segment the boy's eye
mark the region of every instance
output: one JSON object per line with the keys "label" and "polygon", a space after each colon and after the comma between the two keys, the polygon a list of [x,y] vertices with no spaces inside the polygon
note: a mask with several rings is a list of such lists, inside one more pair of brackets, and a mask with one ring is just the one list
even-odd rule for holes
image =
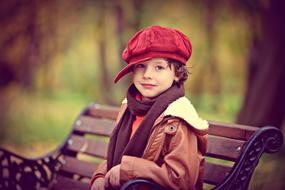
{"label": "boy's eye", "polygon": [[165,67],[158,65],[155,67],[155,70],[160,71],[160,70],[164,70],[165,68]]}
{"label": "boy's eye", "polygon": [[135,69],[144,68],[146,66],[143,64],[136,64],[134,67]]}

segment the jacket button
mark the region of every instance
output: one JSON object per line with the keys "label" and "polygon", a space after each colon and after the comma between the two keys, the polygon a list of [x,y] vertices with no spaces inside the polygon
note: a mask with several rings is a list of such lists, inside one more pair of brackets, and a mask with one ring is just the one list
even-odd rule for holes
{"label": "jacket button", "polygon": [[168,125],[165,130],[167,132],[165,133],[171,134],[175,133],[177,129],[177,126],[173,125]]}
{"label": "jacket button", "polygon": [[176,127],[174,125],[170,125],[169,128],[170,131],[175,131]]}

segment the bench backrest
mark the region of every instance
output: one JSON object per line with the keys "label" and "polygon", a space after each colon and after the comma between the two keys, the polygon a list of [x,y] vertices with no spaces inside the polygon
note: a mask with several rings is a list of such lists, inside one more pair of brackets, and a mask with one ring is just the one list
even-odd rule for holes
{"label": "bench backrest", "polygon": [[[101,160],[105,158],[108,144],[108,138],[115,126],[115,122],[119,109],[116,107],[112,107],[95,104],[86,109],[77,119],[74,123],[73,129],[70,135],[65,148],[63,150],[64,155],[61,159],[63,164],[57,177],[58,184],[55,184],[59,190],[61,183],[70,183],[70,186],[74,188],[77,187],[83,189],[89,188],[87,184],[98,164]],[[249,126],[229,124],[208,121],[210,125],[209,130],[208,147],[206,155],[205,182],[204,182],[206,187],[210,187],[221,182],[229,172],[233,165],[235,160],[239,155],[243,145],[258,128]]]}

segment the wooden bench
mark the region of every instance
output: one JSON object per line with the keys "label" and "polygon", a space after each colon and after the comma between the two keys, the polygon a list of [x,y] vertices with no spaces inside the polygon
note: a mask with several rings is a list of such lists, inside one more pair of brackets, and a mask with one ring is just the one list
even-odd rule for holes
{"label": "wooden bench", "polygon": [[[74,123],[72,130],[62,145],[52,152],[36,159],[30,159],[24,158],[1,148],[0,153],[1,168],[0,169],[0,189],[22,189],[26,190],[41,189],[67,190],[78,189],[82,190],[89,189],[88,183],[93,172],[98,164],[106,155],[108,138],[115,125],[115,120],[118,112],[118,108],[95,104],[91,104],[79,116]],[[227,124],[209,121],[210,126],[209,131],[209,142],[207,152],[205,173],[204,188],[209,189],[247,189],[249,182],[257,164],[263,152],[272,153],[279,151],[283,141],[283,136],[279,129],[270,126],[259,128],[249,126],[232,124]],[[149,184],[157,187],[157,189],[163,189],[152,182],[142,179],[138,179],[127,182],[121,189],[135,189],[136,184]]]}

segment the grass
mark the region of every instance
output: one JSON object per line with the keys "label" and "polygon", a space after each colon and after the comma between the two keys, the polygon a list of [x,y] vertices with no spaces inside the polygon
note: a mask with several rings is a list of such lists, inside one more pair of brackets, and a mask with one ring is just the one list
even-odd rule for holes
{"label": "grass", "polygon": [[66,94],[64,95],[60,94],[54,97],[48,97],[44,95],[34,94],[22,94],[22,95],[15,97],[7,115],[6,125],[1,127],[5,129],[5,135],[3,139],[1,139],[1,146],[21,154],[25,156],[32,157],[41,155],[50,151],[63,142],[63,141],[70,131],[73,123],[83,107],[87,105],[89,101],[82,97],[76,94]]}

